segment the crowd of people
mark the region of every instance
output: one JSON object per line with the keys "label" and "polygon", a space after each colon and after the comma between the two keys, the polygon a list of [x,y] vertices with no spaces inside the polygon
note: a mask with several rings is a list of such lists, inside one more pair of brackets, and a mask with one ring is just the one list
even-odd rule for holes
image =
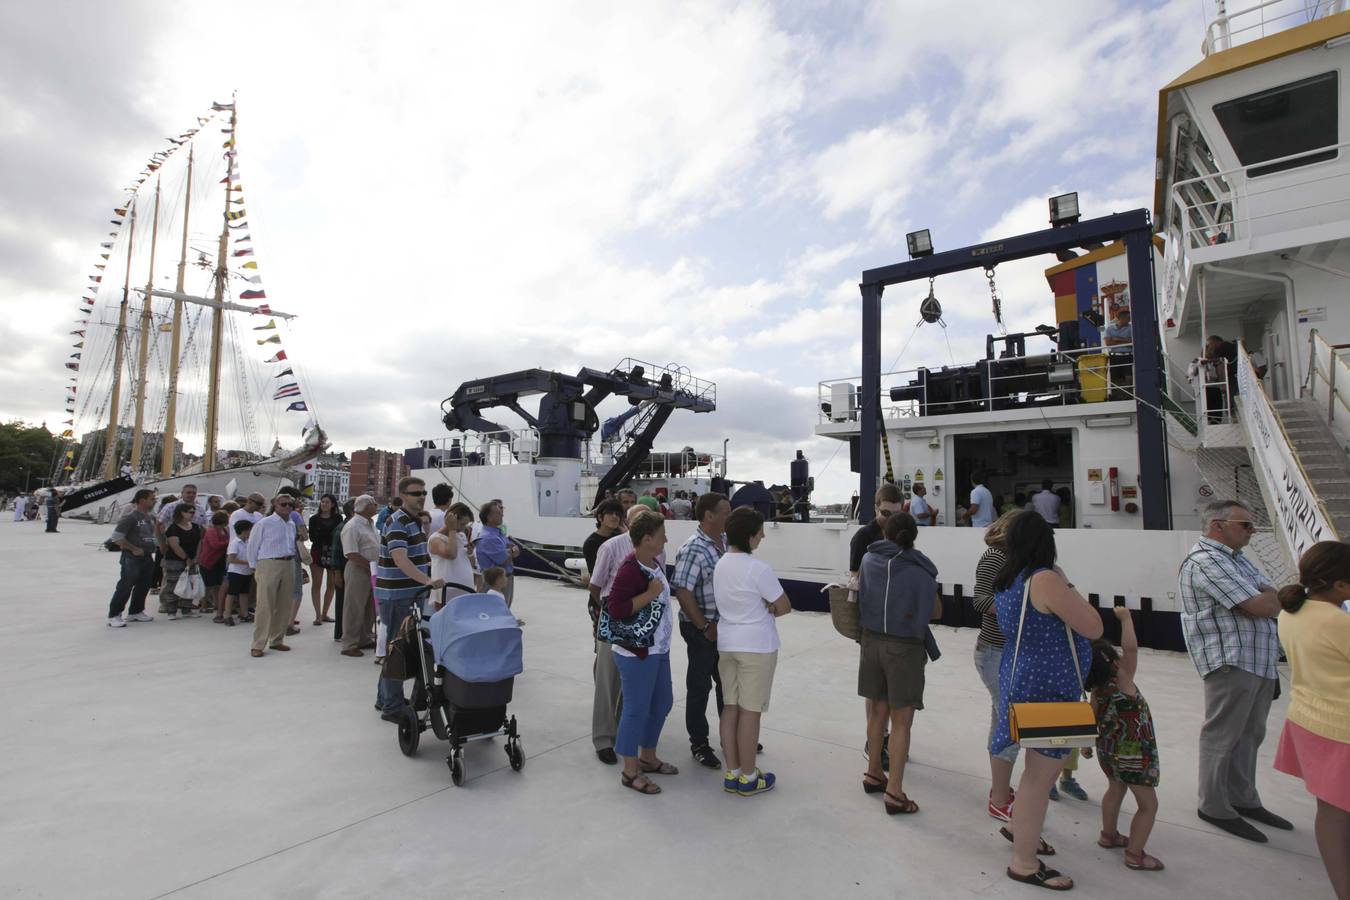
{"label": "crowd of people", "polygon": [[[307,522],[298,490],[199,504],[191,486],[153,515],[154,492],[142,489],[110,540],[123,554],[108,625],[150,621],[143,605],[158,569],[160,609],[171,620],[214,610],[216,622],[253,621],[252,657],[290,649],[284,639],[296,631],[306,576],[318,626],[335,603],[344,656],[375,648],[379,629],[395,635],[416,604],[472,590],[492,589],[512,602],[516,545],[506,538],[500,500],[471,511],[443,484],[428,492],[423,481],[409,476],[383,510],[369,495],[345,503],[325,494]],[[687,657],[685,726],[692,758],[699,766],[722,770],[724,791],[744,798],[772,790],[778,777],[758,767],[760,724],[769,706],[779,647],[776,619],[791,610],[786,593],[770,567],[754,555],[764,537],[764,516],[710,491],[692,503],[697,529],[669,559],[663,512],[625,488],[596,506],[595,529],[582,546],[589,574],[589,614],[595,646],[592,742],[599,761],[621,767],[620,784],[645,796],[662,793],[658,777],[678,774],[678,767],[655,752],[674,701],[670,659],[677,629]],[[988,812],[1013,847],[1005,874],[1013,880],[1053,890],[1069,890],[1074,880],[1041,860],[1058,852],[1041,834],[1050,802],[1061,792],[1087,799],[1074,774],[1078,752],[1068,746],[1018,745],[1015,710],[1029,704],[1089,702],[1097,731],[1083,742],[1081,756],[1096,759],[1105,777],[1098,846],[1122,851],[1126,868],[1149,873],[1165,867],[1147,848],[1157,813],[1161,766],[1154,717],[1136,679],[1140,659],[1131,611],[1118,606],[1119,645],[1105,639],[1104,619],[1076,588],[1058,560],[1054,526],[1038,508],[1010,510],[989,521],[975,576],[974,607],[982,616],[973,663],[990,696]],[[1276,667],[1282,643],[1292,668],[1292,696],[1274,767],[1302,779],[1317,800],[1316,839],[1338,898],[1350,899],[1350,544],[1315,544],[1300,560],[1299,583],[1277,591],[1242,552],[1254,529],[1252,511],[1237,501],[1220,501],[1205,508],[1203,535],[1180,566],[1179,583],[1184,641],[1203,684],[1205,712],[1199,743],[1199,818],[1237,837],[1266,842],[1257,824],[1289,831],[1294,825],[1264,807],[1257,789],[1257,757],[1279,681]],[[924,708],[925,666],[941,655],[930,624],[943,616],[937,568],[920,548],[921,525],[894,484],[876,491],[873,519],[854,534],[849,562],[860,618],[858,693],[864,702],[867,765],[863,793],[880,796],[888,816],[920,813],[904,782],[916,712]],[[406,702],[399,678],[380,678],[376,705],[386,720],[400,721]],[[199,602],[179,585],[200,571],[208,592]],[[710,696],[718,709],[719,759],[706,715]],[[1127,793],[1136,804],[1127,832],[1120,831],[1120,813]],[[1024,770],[1014,790],[1012,771],[1020,754]]]}

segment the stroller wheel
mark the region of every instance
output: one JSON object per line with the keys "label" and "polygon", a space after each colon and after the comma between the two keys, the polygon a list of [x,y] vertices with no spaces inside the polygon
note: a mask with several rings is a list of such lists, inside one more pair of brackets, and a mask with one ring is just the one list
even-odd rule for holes
{"label": "stroller wheel", "polygon": [[398,740],[400,748],[404,755],[409,757],[414,756],[418,748],[420,737],[420,724],[414,711],[408,710],[398,723]]}
{"label": "stroller wheel", "polygon": [[523,769],[526,759],[521,741],[517,737],[508,742],[506,749],[511,768],[518,772]]}
{"label": "stroller wheel", "polygon": [[466,769],[463,757],[462,752],[456,751],[447,760],[447,764],[450,768],[452,781],[455,786],[462,786],[466,779]]}

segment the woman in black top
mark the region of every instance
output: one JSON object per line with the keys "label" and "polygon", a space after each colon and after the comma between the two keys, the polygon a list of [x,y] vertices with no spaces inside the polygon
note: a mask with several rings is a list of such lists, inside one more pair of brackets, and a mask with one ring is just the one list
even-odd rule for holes
{"label": "woman in black top", "polygon": [[[996,727],[1000,692],[999,675],[1005,640],[999,628],[994,608],[994,584],[1003,570],[1007,557],[1005,546],[1009,526],[1023,511],[1015,510],[1002,514],[985,532],[987,549],[977,564],[972,606],[981,614],[981,625],[974,652],[975,667],[991,697],[990,741]],[[1013,744],[996,755],[990,754],[991,784],[987,811],[991,817],[1005,822],[1010,821],[1013,796],[1011,779],[1019,748]]]}
{"label": "woman in black top", "polygon": [[[331,492],[320,496],[318,512],[309,518],[308,531],[311,543],[310,580],[312,602],[315,612],[314,626],[335,622],[328,614],[335,592],[334,568],[335,564],[332,552],[333,534],[342,524],[340,508],[337,498]],[[326,586],[324,577],[325,569],[329,572]]]}
{"label": "woman in black top", "polygon": [[183,503],[175,507],[172,522],[165,531],[166,548],[163,563],[163,584],[160,597],[161,611],[166,613],[169,620],[196,616],[192,601],[178,596],[175,592],[179,580],[185,571],[195,571],[197,551],[203,536],[203,529],[192,520],[196,514],[195,504]]}

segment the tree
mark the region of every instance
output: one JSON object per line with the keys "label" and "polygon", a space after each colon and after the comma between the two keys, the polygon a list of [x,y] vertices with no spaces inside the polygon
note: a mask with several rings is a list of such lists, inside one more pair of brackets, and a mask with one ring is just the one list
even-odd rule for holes
{"label": "tree", "polygon": [[59,440],[43,426],[30,426],[18,420],[0,424],[0,491],[12,494],[41,487],[51,475]]}

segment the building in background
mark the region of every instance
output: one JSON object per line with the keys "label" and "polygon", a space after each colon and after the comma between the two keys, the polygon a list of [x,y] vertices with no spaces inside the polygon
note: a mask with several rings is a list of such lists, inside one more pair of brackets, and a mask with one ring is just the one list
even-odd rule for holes
{"label": "building in background", "polygon": [[350,490],[350,474],[351,465],[345,453],[325,453],[318,457],[312,477],[316,497],[329,492],[343,502],[353,495]]}
{"label": "building in background", "polygon": [[382,503],[397,495],[397,482],[410,472],[401,452],[367,449],[352,452],[349,476],[349,491],[352,497],[367,493]]}

